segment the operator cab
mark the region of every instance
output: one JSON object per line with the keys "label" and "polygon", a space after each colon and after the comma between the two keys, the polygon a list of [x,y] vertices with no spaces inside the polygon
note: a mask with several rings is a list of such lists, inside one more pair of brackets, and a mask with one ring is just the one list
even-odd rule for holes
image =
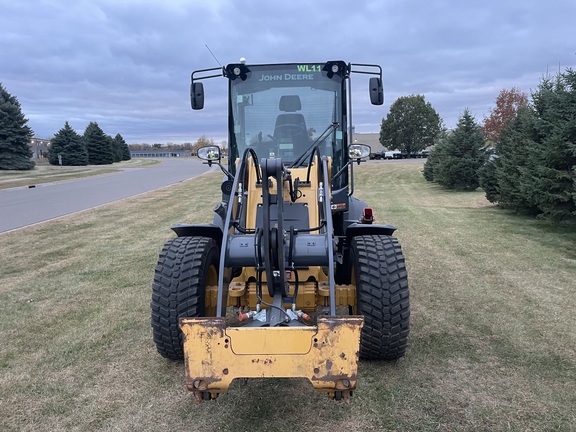
{"label": "operator cab", "polygon": [[[344,81],[347,75],[346,63],[340,62],[331,62],[326,64],[230,65],[226,67],[226,75],[230,81],[230,128],[231,148],[238,152],[232,158],[242,155],[247,148],[253,148],[260,159],[280,158],[285,165],[291,165],[307,152],[311,152],[311,146],[318,145],[322,155],[342,159],[345,122]],[[320,142],[314,142],[326,131]],[[307,163],[308,159],[304,158],[302,165]],[[332,72],[333,67],[338,73]]]}
{"label": "operator cab", "polygon": [[[348,196],[348,173],[346,169],[350,162],[357,159],[358,145],[349,145],[351,139],[352,121],[348,110],[350,103],[350,77],[352,73],[372,75],[369,86],[371,104],[378,105],[383,104],[382,73],[380,66],[330,61],[323,63],[303,63],[248,65],[242,61],[219,69],[215,68],[195,71],[192,75],[191,96],[192,108],[196,110],[204,108],[204,92],[201,80],[221,76],[227,77],[229,84],[228,134],[229,138],[228,171],[231,180],[236,171],[237,160],[245,155],[247,150],[253,151],[259,160],[270,159],[280,159],[287,168],[308,167],[313,155],[330,158],[332,173],[337,173],[332,180],[335,195],[342,195],[342,199]],[[221,74],[209,74],[220,69]]]}

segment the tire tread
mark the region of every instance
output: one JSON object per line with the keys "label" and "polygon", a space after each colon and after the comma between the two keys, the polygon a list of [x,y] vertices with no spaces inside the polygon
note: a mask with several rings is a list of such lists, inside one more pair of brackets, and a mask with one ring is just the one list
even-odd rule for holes
{"label": "tire tread", "polygon": [[352,253],[356,274],[357,305],[358,313],[364,316],[365,322],[361,333],[360,356],[366,359],[395,360],[404,356],[408,342],[410,309],[409,304],[409,297],[408,280],[404,257],[398,240],[393,237],[381,235],[362,235],[354,238],[352,245]]}
{"label": "tire tread", "polygon": [[204,237],[176,237],[166,242],[158,258],[152,288],[151,311],[151,323],[153,331],[153,337],[157,350],[163,357],[176,360],[184,358],[182,334],[178,324],[179,317],[196,317],[203,316],[204,311],[205,274],[210,263],[206,261],[214,260],[214,252],[218,257],[218,248],[214,240]]}

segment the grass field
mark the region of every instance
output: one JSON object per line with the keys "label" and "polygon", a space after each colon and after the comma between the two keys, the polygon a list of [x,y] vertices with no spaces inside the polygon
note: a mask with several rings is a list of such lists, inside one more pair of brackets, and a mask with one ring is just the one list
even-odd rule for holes
{"label": "grass field", "polygon": [[74,430],[141,431],[183,430],[200,431],[387,431],[570,431],[576,429],[576,230],[511,214],[488,204],[481,193],[451,193],[423,180],[420,163],[372,163],[356,168],[356,195],[373,205],[378,221],[397,225],[409,269],[412,308],[410,344],[406,357],[396,363],[360,362],[358,388],[350,404],[337,403],[314,391],[305,380],[263,380],[235,381],[229,392],[213,402],[196,405],[183,384],[183,364],[162,359],[153,346],[149,321],[149,303],[155,260],[174,223],[211,221],[221,174],[209,175],[76,215],[0,236],[0,431]]}

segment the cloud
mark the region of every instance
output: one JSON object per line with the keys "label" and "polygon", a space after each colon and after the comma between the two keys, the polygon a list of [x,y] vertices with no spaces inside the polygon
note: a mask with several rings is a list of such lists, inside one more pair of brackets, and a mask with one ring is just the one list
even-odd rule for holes
{"label": "cloud", "polygon": [[207,83],[206,111],[191,112],[189,102],[190,73],[196,69],[219,66],[205,46],[210,48],[223,65],[243,57],[254,63],[285,62],[311,62],[335,59],[361,63],[378,63],[383,67],[386,98],[384,107],[373,107],[366,102],[365,85],[361,80],[354,80],[354,122],[358,132],[376,132],[391,103],[398,97],[413,94],[424,94],[444,119],[447,126],[452,127],[467,106],[479,121],[487,114],[500,90],[515,86],[526,92],[536,88],[543,73],[576,65],[572,17],[576,16],[576,2],[563,0],[548,4],[532,0],[469,2],[409,0],[357,1],[336,0],[276,2],[248,0],[241,2],[207,0],[162,2],[115,0],[71,1],[62,0],[19,2],[0,0],[2,11],[0,18],[0,79],[8,90],[18,98],[33,130],[41,137],[50,137],[68,121],[79,133],[92,121],[97,121],[108,134],[121,133],[128,142],[175,142],[194,141],[202,134],[220,140],[226,137],[226,84],[224,80]]}

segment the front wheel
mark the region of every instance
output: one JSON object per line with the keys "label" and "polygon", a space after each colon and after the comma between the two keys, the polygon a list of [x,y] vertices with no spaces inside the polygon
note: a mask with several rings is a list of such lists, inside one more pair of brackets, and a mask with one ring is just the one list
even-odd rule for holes
{"label": "front wheel", "polygon": [[351,249],[351,259],[353,270],[353,279],[356,284],[357,306],[357,313],[363,315],[365,320],[361,334],[360,357],[367,359],[394,360],[402,357],[405,353],[407,345],[409,330],[409,293],[407,273],[405,266],[405,262],[399,242],[396,238],[382,235],[364,235],[353,238]]}
{"label": "front wheel", "polygon": [[152,289],[151,310],[151,323],[153,330],[153,337],[158,351],[163,357],[176,360],[183,359],[183,336],[178,324],[179,318],[186,317],[205,317],[205,289],[207,285],[216,285],[218,277],[219,247],[213,239],[204,237],[178,237],[168,240],[165,244],[160,254],[156,267]]}

